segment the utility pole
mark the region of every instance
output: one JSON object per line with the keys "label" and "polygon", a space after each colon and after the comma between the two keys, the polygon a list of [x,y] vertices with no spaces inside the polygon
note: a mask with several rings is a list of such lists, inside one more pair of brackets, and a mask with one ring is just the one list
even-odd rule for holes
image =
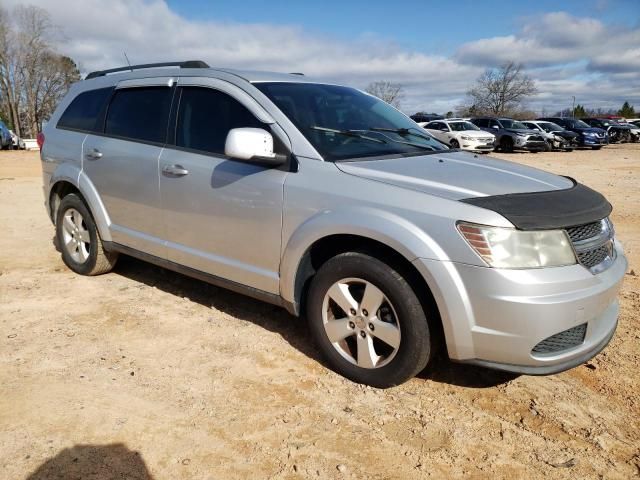
{"label": "utility pole", "polygon": [[575,118],[575,96],[572,96],[573,101],[572,104],[572,118]]}

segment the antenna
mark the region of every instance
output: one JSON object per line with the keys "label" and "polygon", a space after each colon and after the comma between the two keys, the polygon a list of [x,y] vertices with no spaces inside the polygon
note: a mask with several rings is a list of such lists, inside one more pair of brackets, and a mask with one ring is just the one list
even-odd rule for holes
{"label": "antenna", "polygon": [[[125,51],[123,51],[123,54],[126,60],[129,67],[131,67],[131,64],[129,60]],[[133,72],[133,69],[130,70]]]}

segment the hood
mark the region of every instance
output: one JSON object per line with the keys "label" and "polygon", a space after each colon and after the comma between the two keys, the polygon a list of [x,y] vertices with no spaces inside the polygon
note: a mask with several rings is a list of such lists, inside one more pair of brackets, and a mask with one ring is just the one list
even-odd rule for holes
{"label": "hood", "polygon": [[571,188],[573,184],[571,180],[533,168],[510,162],[486,157],[481,158],[467,152],[444,152],[419,156],[389,159],[349,161],[336,162],[336,166],[345,173],[453,200],[516,193],[558,190]]}
{"label": "hood", "polygon": [[566,130],[563,130],[559,131],[553,131],[552,133],[561,137],[571,139],[575,138],[579,135],[578,134],[574,132]]}
{"label": "hood", "polygon": [[485,131],[479,130],[466,130],[462,131],[458,131],[454,132],[451,133],[459,134],[475,138],[486,138],[490,136],[495,137],[493,133]]}
{"label": "hood", "polygon": [[606,131],[600,128],[593,127],[589,127],[587,128],[574,128],[573,130],[580,133],[594,133],[598,134],[603,135],[607,132]]}
{"label": "hood", "polygon": [[534,135],[541,135],[542,132],[536,131],[538,130],[526,129],[516,129],[506,128],[505,130],[509,132],[517,134]]}

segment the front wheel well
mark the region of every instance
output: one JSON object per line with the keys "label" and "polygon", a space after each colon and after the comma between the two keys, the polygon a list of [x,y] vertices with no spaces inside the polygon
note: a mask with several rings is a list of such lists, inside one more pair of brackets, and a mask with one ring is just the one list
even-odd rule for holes
{"label": "front wheel well", "polygon": [[436,345],[444,345],[444,334],[437,304],[430,288],[425,279],[408,259],[396,250],[381,242],[362,236],[346,234],[329,235],[316,241],[308,248],[299,264],[295,280],[295,311],[301,313],[305,311],[306,295],[312,279],[318,269],[328,260],[342,253],[351,252],[359,252],[368,254],[382,261],[396,270],[407,280],[420,300],[436,339]]}
{"label": "front wheel well", "polygon": [[51,189],[49,200],[49,214],[52,221],[55,224],[58,208],[63,198],[72,193],[77,195],[86,203],[85,199],[77,187],[68,181],[60,180]]}

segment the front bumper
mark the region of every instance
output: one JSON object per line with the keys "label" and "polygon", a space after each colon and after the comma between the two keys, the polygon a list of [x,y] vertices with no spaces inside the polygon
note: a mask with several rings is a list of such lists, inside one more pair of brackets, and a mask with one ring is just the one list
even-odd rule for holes
{"label": "front bumper", "polygon": [[582,136],[580,140],[580,145],[583,146],[592,146],[607,145],[607,140],[606,136],[600,137],[586,136]]}
{"label": "front bumper", "polygon": [[546,149],[547,145],[544,140],[540,141],[530,140],[522,140],[518,138],[513,146],[517,149],[520,149],[530,151],[542,151]]}
{"label": "front bumper", "polygon": [[466,140],[460,140],[460,147],[462,150],[482,152],[490,152],[494,150],[495,146],[494,141],[486,142],[482,142],[471,140],[470,141]]}
{"label": "front bumper", "polygon": [[[443,323],[448,352],[451,360],[526,374],[551,374],[572,368],[592,358],[606,346],[615,332],[619,306],[616,298],[628,264],[619,245],[616,245],[617,257],[613,264],[604,272],[594,275],[580,265],[540,269],[506,270],[448,262],[419,259],[414,262],[434,290]],[[534,347],[549,337],[586,323],[586,333],[582,342],[560,351],[542,354],[533,352]]]}

